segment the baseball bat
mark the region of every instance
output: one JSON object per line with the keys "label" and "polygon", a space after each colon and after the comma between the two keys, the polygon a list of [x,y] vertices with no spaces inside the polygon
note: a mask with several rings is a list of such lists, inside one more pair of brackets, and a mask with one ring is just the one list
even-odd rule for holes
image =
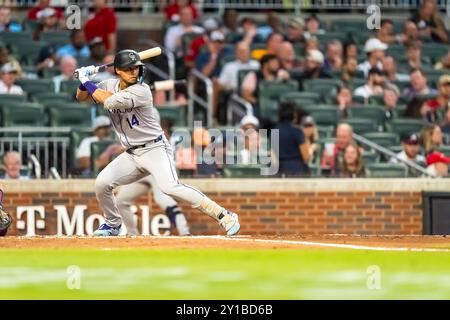
{"label": "baseball bat", "polygon": [[[138,53],[141,60],[141,61],[161,55],[162,51],[160,47],[156,47],[142,51]],[[112,62],[108,64],[99,65],[101,66],[96,67],[96,73],[114,65],[114,63]],[[78,72],[74,72],[74,78],[78,79]]]}

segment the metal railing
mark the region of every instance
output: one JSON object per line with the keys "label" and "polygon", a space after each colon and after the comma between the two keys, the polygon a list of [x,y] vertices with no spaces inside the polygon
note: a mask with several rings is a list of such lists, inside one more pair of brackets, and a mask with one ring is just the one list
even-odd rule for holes
{"label": "metal railing", "polygon": [[228,103],[227,114],[227,124],[229,125],[233,125],[233,117],[235,114],[240,118],[241,118],[246,115],[253,115],[253,107],[249,102],[242,98],[236,93],[233,93],[230,98]]}
{"label": "metal railing", "polygon": [[13,128],[0,128],[0,152],[4,154],[9,151],[16,151],[26,157],[23,161],[29,161],[34,165],[35,175],[36,178],[45,178],[49,177],[52,166],[60,172],[62,177],[67,177],[68,173],[68,165],[70,157],[70,139],[68,136],[72,128],[64,127],[59,128],[37,127],[15,127]]}
{"label": "metal railing", "polygon": [[[195,104],[196,104],[206,110],[206,126],[211,127],[213,123],[213,85],[212,80],[204,75],[199,71],[195,69],[192,69],[189,74],[188,89],[188,116],[187,114],[188,126],[193,125],[194,117],[194,108]],[[197,94],[196,91],[200,85],[198,84],[203,84],[206,93],[206,97],[204,98]]]}
{"label": "metal railing", "polygon": [[408,167],[417,171],[428,177],[436,178],[431,174],[426,170],[426,169],[411,161],[402,159],[395,153],[390,150],[363,137],[357,134],[353,133],[353,139],[362,144],[367,146],[371,148],[377,152],[382,154],[391,158],[394,158]]}

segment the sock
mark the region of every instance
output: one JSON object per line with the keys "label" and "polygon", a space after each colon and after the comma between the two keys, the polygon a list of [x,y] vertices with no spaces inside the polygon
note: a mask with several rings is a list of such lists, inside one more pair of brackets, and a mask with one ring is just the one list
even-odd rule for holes
{"label": "sock", "polygon": [[223,212],[226,211],[225,209],[207,197],[204,197],[201,202],[199,206],[193,206],[193,207],[198,209],[204,213],[218,221],[223,217]]}

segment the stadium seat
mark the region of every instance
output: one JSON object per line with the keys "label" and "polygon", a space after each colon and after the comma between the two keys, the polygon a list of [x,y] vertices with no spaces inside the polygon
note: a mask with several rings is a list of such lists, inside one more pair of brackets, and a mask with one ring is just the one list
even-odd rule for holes
{"label": "stadium seat", "polygon": [[404,119],[406,118],[401,119],[395,118],[390,121],[386,122],[386,128],[388,132],[392,132],[396,133],[400,136],[400,140],[401,139],[410,134],[415,132],[416,133],[420,132],[420,131],[426,124],[427,123],[419,119]]}
{"label": "stadium seat", "polygon": [[23,26],[26,32],[28,33],[32,33],[40,26],[40,22],[37,20],[32,20],[27,19],[23,20]]}
{"label": "stadium seat", "polygon": [[0,94],[0,105],[3,105],[8,104],[12,102],[25,102],[26,100],[26,96],[24,95],[6,94]]}
{"label": "stadium seat", "polygon": [[331,126],[335,127],[338,117],[338,110],[336,106],[330,105],[312,105],[312,106],[301,108],[305,111],[311,115],[315,121],[317,125],[324,126]]}
{"label": "stadium seat", "polygon": [[407,168],[404,164],[381,163],[370,163],[366,165],[367,172],[369,177],[376,178],[400,178],[408,176]]}
{"label": "stadium seat", "polygon": [[157,108],[160,114],[161,119],[164,118],[169,118],[173,120],[175,126],[186,126],[187,122],[186,115],[186,110],[187,106],[185,105],[161,105],[163,106],[158,106]]}
{"label": "stadium seat", "polygon": [[18,85],[20,85],[25,92],[31,95],[38,94],[36,93],[50,92],[54,92],[54,84],[52,80],[46,79],[22,79],[18,81]]}
{"label": "stadium seat", "polygon": [[334,32],[335,31],[350,33],[361,32],[361,30],[366,30],[367,28],[366,20],[346,19],[339,19],[332,21],[331,28]]}
{"label": "stadium seat", "polygon": [[84,106],[80,104],[75,105],[62,105],[53,107],[49,107],[46,109],[48,114],[49,120],[49,125],[53,127],[75,127],[73,128],[87,127],[91,125],[91,113],[89,108]]}
{"label": "stadium seat", "polygon": [[450,146],[446,145],[443,145],[439,147],[438,151],[444,153],[448,158],[450,155]]}
{"label": "stadium seat", "polygon": [[7,106],[1,106],[1,123],[2,127],[25,126],[44,126],[44,115],[43,108],[40,104],[26,103],[12,103]]}
{"label": "stadium seat", "polygon": [[399,136],[395,133],[389,132],[373,132],[369,133],[363,134],[363,137],[369,140],[374,143],[386,148],[390,148],[391,146],[395,146],[399,144],[400,142]]}
{"label": "stadium seat", "polygon": [[6,44],[9,45],[21,42],[27,42],[25,41],[31,42],[32,40],[32,32],[30,31],[23,31],[21,32],[0,32],[0,41],[1,41]]}
{"label": "stadium seat", "polygon": [[340,43],[343,43],[349,40],[348,37],[347,33],[339,30],[338,31],[326,32],[328,33],[321,34],[317,34],[316,36],[319,42],[320,43],[324,45],[334,40],[338,40],[342,42]]}
{"label": "stadium seat", "polygon": [[388,149],[393,152],[397,154],[398,153],[402,152],[403,150],[403,146],[401,145],[397,145],[393,146],[390,146]]}
{"label": "stadium seat", "polygon": [[317,127],[319,138],[329,138],[333,137],[335,129],[334,130],[334,126],[317,126]]}
{"label": "stadium seat", "polygon": [[113,140],[104,140],[96,142],[95,142],[91,144],[91,156],[90,160],[91,176],[95,178],[98,174],[100,170],[101,169],[96,166],[96,162],[95,160],[100,156],[103,151],[105,151],[108,146],[112,144],[117,142]]}
{"label": "stadium seat", "polygon": [[75,96],[77,88],[79,87],[80,83],[78,80],[65,80],[67,81],[62,81],[61,84],[60,91],[68,93],[71,96]]}
{"label": "stadium seat", "polygon": [[42,71],[44,79],[52,79],[53,77],[61,74],[60,68],[58,67],[53,67],[51,68],[46,68]]}
{"label": "stadium seat", "polygon": [[321,166],[318,164],[309,164],[310,173],[312,178],[320,178],[321,176]]}
{"label": "stadium seat", "polygon": [[364,118],[349,118],[344,121],[341,122],[346,123],[347,123],[352,126],[354,133],[358,134],[362,134],[370,132],[374,132],[378,131],[378,126],[376,122],[370,119]]}
{"label": "stadium seat", "polygon": [[70,149],[69,159],[70,163],[69,167],[73,170],[76,166],[76,150],[79,146],[82,140],[92,134],[92,131],[90,127],[85,127],[87,128],[75,128],[71,130],[70,135]]}
{"label": "stadium seat", "polygon": [[298,81],[288,80],[290,81],[261,81],[259,84],[259,115],[262,119],[269,120],[275,123],[278,119],[278,101],[281,95],[288,92],[297,91],[298,87]]}
{"label": "stadium seat", "polygon": [[35,93],[33,96],[34,100],[46,106],[53,103],[68,102],[72,101],[72,97],[70,96],[66,93],[60,93],[46,92],[42,92],[40,93]]}
{"label": "stadium seat", "polygon": [[261,170],[263,167],[259,165],[225,165],[224,169],[223,170],[223,176],[227,178],[242,178],[249,177],[254,178],[261,177]]}
{"label": "stadium seat", "polygon": [[378,163],[380,157],[378,153],[374,151],[366,151],[368,150],[364,151],[363,156],[364,161],[365,165],[367,165],[373,163]]}
{"label": "stadium seat", "polygon": [[28,40],[22,41],[24,40],[17,40],[10,44],[11,51],[20,57],[20,62],[26,65],[35,65],[36,61],[37,61],[38,55],[41,49],[47,45],[42,42],[32,41]]}
{"label": "stadium seat", "polygon": [[315,92],[321,95],[335,94],[337,90],[337,88],[342,82],[341,80],[337,79],[308,79],[302,81],[303,91],[306,91]]}
{"label": "stadium seat", "polygon": [[384,107],[380,106],[370,105],[364,106],[366,105],[363,105],[359,106],[355,106],[351,108],[348,109],[348,117],[351,118],[362,118],[371,119],[371,120],[376,122],[378,126],[379,126],[383,125],[385,118],[385,111]]}
{"label": "stadium seat", "polygon": [[45,32],[41,33],[40,37],[40,41],[46,42],[47,43],[52,46],[56,47],[60,47],[66,44],[69,44],[71,40],[70,39],[70,32],[64,31],[57,31],[53,32]]}
{"label": "stadium seat", "polygon": [[309,105],[315,105],[319,103],[320,103],[320,96],[318,93],[312,92],[301,91],[299,92],[292,92],[284,93],[284,94],[280,96],[280,102],[292,102],[298,105],[298,106]]}

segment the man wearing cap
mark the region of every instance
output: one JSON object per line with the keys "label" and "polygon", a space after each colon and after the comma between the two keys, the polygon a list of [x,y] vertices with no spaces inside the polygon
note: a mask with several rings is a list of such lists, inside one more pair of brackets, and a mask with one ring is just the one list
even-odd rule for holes
{"label": "man wearing cap", "polygon": [[427,169],[426,169],[428,173],[435,177],[447,177],[448,175],[448,166],[450,163],[450,158],[445,156],[443,153],[439,152],[433,152],[427,156],[426,161],[427,165]]}
{"label": "man wearing cap", "polygon": [[319,50],[313,49],[307,53],[304,70],[299,76],[295,77],[299,82],[299,87],[303,89],[303,83],[302,85],[303,80],[308,79],[331,78],[330,74],[324,70],[323,66],[324,62],[324,56]]}
{"label": "man wearing cap", "polygon": [[358,65],[358,70],[362,70],[366,78],[368,75],[371,68],[376,67],[382,69],[383,67],[381,61],[384,56],[384,51],[389,47],[387,45],[376,38],[371,38],[366,41],[364,49],[367,55],[367,60],[362,63]]}
{"label": "man wearing cap", "polygon": [[416,133],[412,133],[405,137],[402,142],[403,147],[403,151],[397,154],[397,158],[391,158],[389,162],[392,163],[401,163],[401,160],[413,162],[420,165],[425,164],[425,157],[420,154],[420,148],[419,137]]}
{"label": "man wearing cap", "polygon": [[368,79],[368,83],[355,89],[354,94],[356,96],[361,96],[367,99],[374,95],[383,95],[385,79],[385,72],[375,67],[369,70]]}
{"label": "man wearing cap", "polygon": [[[85,174],[89,173],[90,166],[91,150],[91,144],[98,141],[108,139],[110,136],[110,127],[111,123],[109,117],[105,116],[99,116],[93,120],[92,131],[93,135],[89,137],[84,138],[81,142],[76,152],[77,165],[79,169],[83,170]],[[119,154],[123,151],[121,148],[116,147],[114,148],[112,147],[107,149],[111,156]],[[111,160],[108,158],[105,164],[99,163],[99,168],[107,164]],[[113,146],[119,146],[114,144]]]}
{"label": "man wearing cap", "polygon": [[8,62],[9,63],[4,64],[0,70],[0,93],[3,94],[10,94],[23,95],[24,93],[21,87],[17,85],[14,84],[17,78],[17,74],[18,70],[16,69],[12,63]]}
{"label": "man wearing cap", "polygon": [[259,124],[259,120],[255,116],[251,115],[246,115],[241,119],[240,124],[240,128],[244,136],[244,144],[242,149],[238,150],[238,164],[248,165],[251,164],[257,164],[258,158],[258,154],[260,150],[260,137],[258,132]]}
{"label": "man wearing cap", "polygon": [[447,107],[450,101],[450,75],[442,75],[439,79],[437,84],[438,88],[438,96],[435,98],[428,100],[427,104],[433,111],[434,112],[439,109],[444,111]]}
{"label": "man wearing cap", "polygon": [[304,19],[300,17],[295,17],[289,19],[287,27],[286,37],[288,41],[295,45],[296,44],[303,43],[305,42],[304,31]]}
{"label": "man wearing cap", "polygon": [[200,53],[200,54],[196,60],[196,69],[203,73],[207,77],[216,78],[220,76],[221,66],[219,60],[227,56],[232,56],[233,52],[225,47],[225,37],[222,31],[218,30],[215,30],[210,33],[206,44],[207,52]]}

